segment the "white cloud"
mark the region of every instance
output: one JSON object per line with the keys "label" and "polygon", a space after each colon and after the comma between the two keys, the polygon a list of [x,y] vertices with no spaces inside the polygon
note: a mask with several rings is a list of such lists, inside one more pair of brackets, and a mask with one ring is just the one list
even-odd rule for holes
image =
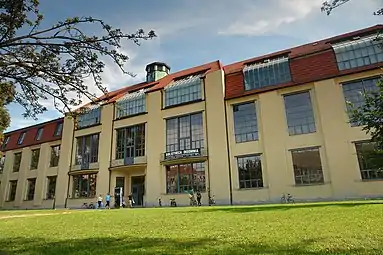
{"label": "white cloud", "polygon": [[323,1],[321,0],[292,0],[288,1],[282,0],[269,0],[267,5],[262,6],[258,4],[249,5],[241,14],[237,16],[233,23],[232,23],[227,27],[217,32],[222,35],[247,35],[252,36],[263,35],[267,33],[276,32],[283,25],[299,21],[307,17],[311,12],[315,10],[319,11],[321,5]]}

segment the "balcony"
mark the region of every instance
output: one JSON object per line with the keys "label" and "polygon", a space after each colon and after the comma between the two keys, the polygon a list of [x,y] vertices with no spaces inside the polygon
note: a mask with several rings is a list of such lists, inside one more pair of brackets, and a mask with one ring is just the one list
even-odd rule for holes
{"label": "balcony", "polygon": [[142,156],[140,157],[128,157],[121,159],[116,159],[111,161],[111,168],[115,168],[119,167],[128,166],[142,165],[147,163],[147,159],[146,156]]}
{"label": "balcony", "polygon": [[200,149],[189,149],[177,151],[170,152],[166,152],[161,154],[161,163],[165,164],[172,163],[176,163],[193,162],[202,160],[206,160],[208,156],[208,152],[207,149],[202,148]]}
{"label": "balcony", "polygon": [[82,158],[77,158],[75,164],[71,166],[71,171],[91,170],[98,170],[99,168],[99,163],[97,162],[90,162],[89,157],[90,156],[85,156]]}

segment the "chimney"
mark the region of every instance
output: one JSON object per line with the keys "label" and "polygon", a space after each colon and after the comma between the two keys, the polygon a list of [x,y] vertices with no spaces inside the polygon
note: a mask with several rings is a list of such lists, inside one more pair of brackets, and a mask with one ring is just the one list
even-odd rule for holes
{"label": "chimney", "polygon": [[170,68],[166,63],[158,62],[154,62],[147,65],[146,68],[147,75],[146,76],[146,80],[148,83],[156,81],[164,77],[170,73]]}

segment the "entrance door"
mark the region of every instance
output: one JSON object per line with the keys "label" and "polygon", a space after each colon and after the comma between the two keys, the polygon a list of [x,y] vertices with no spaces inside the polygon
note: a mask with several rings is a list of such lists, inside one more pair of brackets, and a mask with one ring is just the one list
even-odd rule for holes
{"label": "entrance door", "polygon": [[125,177],[116,177],[116,187],[122,187],[122,193],[123,191],[122,197],[124,196],[125,190]]}
{"label": "entrance door", "polygon": [[145,176],[132,176],[131,179],[131,190],[133,198],[135,203],[134,205],[137,206],[143,206],[143,197],[145,193]]}

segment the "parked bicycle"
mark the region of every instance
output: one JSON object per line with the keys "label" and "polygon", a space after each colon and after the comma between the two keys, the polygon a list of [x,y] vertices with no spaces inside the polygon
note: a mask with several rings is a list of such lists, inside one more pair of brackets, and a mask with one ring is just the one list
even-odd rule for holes
{"label": "parked bicycle", "polygon": [[292,195],[288,193],[287,196],[284,194],[282,194],[281,201],[281,203],[295,203],[295,201]]}
{"label": "parked bicycle", "polygon": [[175,198],[171,198],[170,201],[170,206],[173,207],[177,207],[177,204]]}
{"label": "parked bicycle", "polygon": [[90,204],[86,203],[83,203],[82,208],[83,209],[94,209],[95,207],[93,203],[88,203]]}

